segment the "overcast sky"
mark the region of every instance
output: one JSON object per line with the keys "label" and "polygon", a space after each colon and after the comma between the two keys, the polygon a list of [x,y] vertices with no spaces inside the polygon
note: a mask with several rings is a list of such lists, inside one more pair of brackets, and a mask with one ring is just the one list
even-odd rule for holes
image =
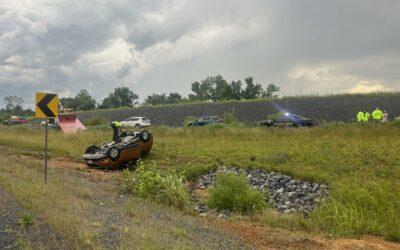
{"label": "overcast sky", "polygon": [[97,99],[102,99],[116,87],[125,85],[138,93],[142,101],[148,94],[166,92],[177,92],[187,95],[190,91],[190,83],[212,75],[221,74],[228,80],[239,80],[251,75],[260,84],[275,83],[282,88],[282,95],[315,94],[400,90],[400,1],[396,0],[249,0],[113,0],[0,0],[0,106],[5,95],[22,96],[29,107],[35,92],[46,91],[58,93],[62,96],[70,96],[85,88]]}

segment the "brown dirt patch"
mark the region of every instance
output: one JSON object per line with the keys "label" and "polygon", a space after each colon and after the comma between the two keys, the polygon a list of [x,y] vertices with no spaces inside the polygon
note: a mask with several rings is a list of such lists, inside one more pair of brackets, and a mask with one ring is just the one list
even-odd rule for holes
{"label": "brown dirt patch", "polygon": [[194,189],[194,192],[196,196],[197,197],[201,200],[207,200],[209,198],[210,194],[208,191],[209,190],[198,189]]}
{"label": "brown dirt patch", "polygon": [[[91,168],[87,166],[82,162],[77,161],[73,159],[64,157],[49,157],[48,162],[48,167],[49,171],[52,169],[60,169],[70,171],[76,174],[83,176],[83,177],[95,182],[112,181],[118,179],[121,175],[121,170],[109,169],[103,169]],[[44,165],[44,157],[40,154],[32,154],[26,153],[28,154],[11,155],[10,158],[14,157],[24,161],[29,162],[33,159],[38,160],[43,160],[43,167]]]}
{"label": "brown dirt patch", "polygon": [[245,222],[222,221],[214,222],[214,224],[219,228],[225,230],[235,235],[245,242],[251,244],[254,248],[259,249],[323,249],[327,246],[321,241],[313,238],[303,233],[292,232],[285,230],[277,229],[273,229],[268,227]]}
{"label": "brown dirt patch", "polygon": [[283,229],[271,228],[267,226],[254,224],[249,222],[225,221],[212,221],[215,226],[231,233],[245,242],[250,244],[257,249],[346,249],[369,249],[373,250],[388,249],[400,249],[400,243],[388,242],[381,238],[370,236],[361,237],[360,239],[329,239],[325,236],[302,232],[291,231]]}

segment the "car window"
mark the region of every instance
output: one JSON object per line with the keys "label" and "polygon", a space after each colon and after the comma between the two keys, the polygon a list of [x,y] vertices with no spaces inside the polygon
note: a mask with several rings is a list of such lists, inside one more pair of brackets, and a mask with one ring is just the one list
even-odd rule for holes
{"label": "car window", "polygon": [[296,120],[302,120],[307,119],[301,116],[296,115],[292,115],[292,118]]}

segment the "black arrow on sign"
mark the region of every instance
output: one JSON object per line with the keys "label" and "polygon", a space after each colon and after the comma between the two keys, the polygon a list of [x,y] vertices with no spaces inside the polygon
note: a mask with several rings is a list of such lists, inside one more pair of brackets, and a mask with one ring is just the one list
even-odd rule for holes
{"label": "black arrow on sign", "polygon": [[55,117],[55,114],[49,109],[48,105],[56,96],[56,94],[46,94],[45,96],[37,105],[42,112],[48,117]]}

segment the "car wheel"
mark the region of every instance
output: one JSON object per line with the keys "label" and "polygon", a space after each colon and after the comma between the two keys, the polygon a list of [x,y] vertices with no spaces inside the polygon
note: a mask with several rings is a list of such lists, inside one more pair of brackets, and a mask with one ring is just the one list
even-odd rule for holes
{"label": "car wheel", "polygon": [[135,126],[136,128],[140,128],[141,127],[140,124],[136,124]]}
{"label": "car wheel", "polygon": [[149,142],[151,137],[150,133],[146,130],[142,130],[139,135],[139,138],[145,143]]}
{"label": "car wheel", "polygon": [[121,154],[121,150],[119,148],[115,147],[111,147],[107,152],[107,156],[113,161],[117,161],[120,157]]}

